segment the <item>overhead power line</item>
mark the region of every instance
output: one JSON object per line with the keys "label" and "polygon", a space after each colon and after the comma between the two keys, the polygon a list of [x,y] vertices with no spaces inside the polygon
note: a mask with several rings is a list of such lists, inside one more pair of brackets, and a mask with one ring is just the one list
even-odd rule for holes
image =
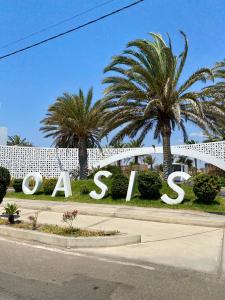
{"label": "overhead power line", "polygon": [[48,30],[63,24],[76,18],[84,15],[88,13],[106,5],[116,0],[109,0],[90,8],[86,10],[76,14],[68,18],[62,20],[54,24],[48,26],[39,30],[29,34],[25,36],[13,41],[6,44],[0,47],[0,50],[4,49],[8,47],[16,44],[29,38],[42,33],[48,31]]}
{"label": "overhead power line", "polygon": [[39,45],[43,44],[60,37],[88,26],[106,18],[116,14],[132,7],[144,1],[145,0],[138,0],[128,5],[113,11],[109,13],[97,18],[78,26],[71,29],[63,32],[59,34],[52,36],[46,39],[42,40],[38,42],[25,47],[9,53],[2,56],[0,56],[0,60],[1,60],[8,57],[35,47]]}

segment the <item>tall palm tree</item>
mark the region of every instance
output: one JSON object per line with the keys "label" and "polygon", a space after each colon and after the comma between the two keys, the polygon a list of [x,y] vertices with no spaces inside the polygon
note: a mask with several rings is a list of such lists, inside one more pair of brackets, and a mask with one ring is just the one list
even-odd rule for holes
{"label": "tall palm tree", "polygon": [[[171,135],[176,126],[183,132],[184,140],[188,139],[184,123],[187,119],[207,132],[216,130],[216,124],[215,120],[216,116],[224,116],[224,111],[220,107],[216,106],[213,100],[206,101],[201,92],[191,89],[196,82],[212,79],[212,73],[210,69],[206,68],[201,68],[194,73],[185,81],[181,84],[181,76],[186,60],[188,52],[188,42],[185,34],[181,32],[184,39],[184,51],[178,56],[173,53],[171,41],[167,44],[159,34],[151,33],[154,41],[148,40],[140,39],[129,42],[125,51],[120,55],[113,57],[111,63],[105,68],[104,72],[113,72],[116,74],[106,77],[102,82],[108,85],[105,91],[105,100],[111,108],[110,125],[112,129],[124,125],[114,137],[112,141],[121,140],[126,136],[133,138],[138,135],[141,142],[150,130],[154,128],[154,138],[162,139],[163,145],[163,154],[164,176],[166,179],[172,170],[171,150],[170,143]],[[210,109],[213,114],[214,118],[210,118],[210,115],[205,115]]]}
{"label": "tall palm tree", "polygon": [[20,146],[31,147],[33,146],[32,143],[29,142],[25,139],[27,138],[22,138],[18,135],[12,135],[14,136],[9,136],[8,138],[7,145],[10,146]]}
{"label": "tall palm tree", "polygon": [[78,94],[73,94],[65,93],[56,99],[56,102],[49,107],[47,115],[41,122],[44,126],[39,129],[44,132],[46,137],[52,137],[54,141],[54,144],[59,146],[60,143],[67,141],[68,145],[78,147],[79,157],[80,179],[86,179],[88,167],[87,166],[87,147],[91,145],[93,146],[100,147],[101,135],[105,120],[104,109],[105,111],[105,105],[102,101],[98,101],[93,104],[92,102],[93,98],[93,90],[89,89],[86,97],[81,89],[80,89]]}

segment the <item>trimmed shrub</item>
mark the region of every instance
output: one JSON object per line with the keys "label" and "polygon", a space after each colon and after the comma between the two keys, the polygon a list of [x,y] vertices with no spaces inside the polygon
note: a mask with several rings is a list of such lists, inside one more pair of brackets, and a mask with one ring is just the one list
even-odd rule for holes
{"label": "trimmed shrub", "polygon": [[13,185],[12,185],[16,193],[17,192],[22,192],[22,187],[23,179],[14,179],[13,181]]}
{"label": "trimmed shrub", "polygon": [[209,203],[213,201],[220,190],[221,186],[221,184],[219,178],[216,176],[211,175],[207,174],[200,174],[196,176],[193,181],[193,191],[198,201],[203,202]]}
{"label": "trimmed shrub", "polygon": [[162,181],[158,173],[156,172],[150,171],[148,172],[143,172],[138,175],[138,189],[142,198],[147,199],[158,199],[160,196],[160,190],[162,187]]}
{"label": "trimmed shrub", "polygon": [[90,190],[87,185],[81,185],[80,188],[80,194],[89,194],[90,192]]}
{"label": "trimmed shrub", "polygon": [[104,167],[100,169],[100,168],[92,170],[90,174],[88,175],[88,179],[93,179],[95,174],[99,171],[102,170],[111,172],[114,176],[115,175],[121,174],[121,168],[119,166],[113,165],[109,165],[105,167]]}
{"label": "trimmed shrub", "polygon": [[45,195],[49,195],[53,193],[55,187],[57,182],[57,179],[53,178],[49,178],[51,179],[44,179],[43,184],[43,191]]}
{"label": "trimmed shrub", "polygon": [[6,168],[2,167],[0,167],[0,203],[2,202],[5,195],[6,195],[7,189],[10,184],[10,180],[11,178],[10,173]]}
{"label": "trimmed shrub", "polygon": [[127,193],[128,185],[129,183],[128,178],[121,174],[117,174],[119,175],[114,175],[112,179],[111,194],[112,198],[114,199],[118,199],[125,198]]}

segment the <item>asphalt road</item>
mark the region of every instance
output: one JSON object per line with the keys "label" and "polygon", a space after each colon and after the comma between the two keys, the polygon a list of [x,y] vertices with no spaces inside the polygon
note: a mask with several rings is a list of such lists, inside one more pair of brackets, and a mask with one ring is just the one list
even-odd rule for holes
{"label": "asphalt road", "polygon": [[225,299],[225,281],[216,275],[215,276],[156,265],[147,265],[143,263],[131,261],[120,261],[99,256],[88,256],[78,251],[71,251],[68,249],[59,249],[47,248],[35,244],[31,245],[17,241],[11,241],[0,238],[0,299],[8,300],[15,299],[62,299],[67,300],[74,299],[78,300],[125,299],[133,300],[150,299],[182,300],[189,299],[203,300],[212,299]]}

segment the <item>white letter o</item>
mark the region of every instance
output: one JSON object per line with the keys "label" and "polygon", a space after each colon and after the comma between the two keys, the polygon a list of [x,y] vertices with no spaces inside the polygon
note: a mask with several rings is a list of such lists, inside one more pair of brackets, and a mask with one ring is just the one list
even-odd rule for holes
{"label": "white letter o", "polygon": [[[24,193],[24,194],[31,195],[38,192],[40,189],[42,185],[43,179],[42,180],[42,175],[38,172],[34,172],[32,173],[28,173],[25,177],[22,184],[22,189]],[[30,190],[29,183],[32,178],[33,178],[35,182],[35,185],[32,190],[31,188]]]}

